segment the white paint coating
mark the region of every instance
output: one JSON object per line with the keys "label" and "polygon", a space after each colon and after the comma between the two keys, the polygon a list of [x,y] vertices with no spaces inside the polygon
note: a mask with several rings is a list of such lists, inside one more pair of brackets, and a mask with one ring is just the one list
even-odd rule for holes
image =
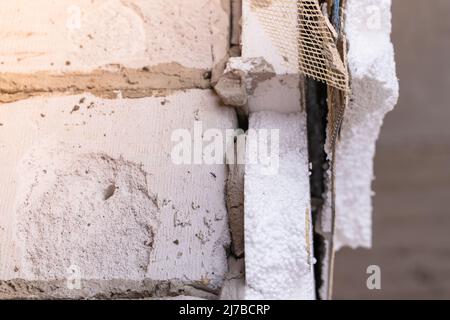
{"label": "white paint coating", "polygon": [[215,63],[226,57],[229,33],[229,15],[223,8],[221,0],[197,0],[193,2],[189,0],[110,0],[106,1],[76,0],[21,0],[13,1],[1,0],[0,25],[0,72],[33,72],[37,71],[70,72],[79,71],[86,72],[112,64],[119,64],[131,68],[140,68],[165,63],[178,63],[186,67],[211,69]]}
{"label": "white paint coating", "polygon": [[[104,100],[88,94],[84,95],[48,98],[35,98],[2,105],[0,109],[0,165],[0,279],[52,280],[65,278],[71,264],[78,266],[83,278],[101,280],[177,280],[213,288],[220,286],[227,270],[225,247],[229,245],[229,235],[224,193],[227,170],[225,165],[175,165],[170,158],[172,147],[171,134],[174,129],[185,128],[192,131],[195,118],[203,121],[203,128],[236,128],[236,120],[233,110],[221,107],[216,96],[210,90],[191,90],[160,98]],[[80,105],[79,109],[74,111],[74,105]]]}

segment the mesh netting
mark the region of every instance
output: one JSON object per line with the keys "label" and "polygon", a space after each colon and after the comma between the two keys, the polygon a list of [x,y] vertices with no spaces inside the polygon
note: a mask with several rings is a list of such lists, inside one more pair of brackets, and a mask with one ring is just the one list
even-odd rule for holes
{"label": "mesh netting", "polygon": [[304,74],[335,88],[345,91],[349,91],[348,73],[335,44],[337,36],[336,31],[322,12],[319,5],[318,0],[250,0],[251,10],[255,12],[265,31],[274,45],[279,51],[288,66],[295,69]]}

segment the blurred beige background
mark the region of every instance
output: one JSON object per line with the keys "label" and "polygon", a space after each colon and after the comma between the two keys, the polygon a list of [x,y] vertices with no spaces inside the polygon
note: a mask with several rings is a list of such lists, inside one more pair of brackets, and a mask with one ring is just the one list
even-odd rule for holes
{"label": "blurred beige background", "polygon": [[[450,103],[450,0],[393,0],[393,39],[396,50],[397,70],[400,81],[400,100],[395,110],[388,115],[379,140],[375,165],[374,234],[372,250],[344,250],[338,253],[335,278],[335,299],[450,299]],[[382,278],[382,290],[371,291],[366,288],[366,268],[370,265],[381,266]]]}

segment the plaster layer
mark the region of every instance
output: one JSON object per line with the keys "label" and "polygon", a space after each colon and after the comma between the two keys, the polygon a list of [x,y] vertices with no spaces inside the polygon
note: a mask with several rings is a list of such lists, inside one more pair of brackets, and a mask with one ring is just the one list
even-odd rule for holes
{"label": "plaster layer", "polygon": [[[170,295],[215,296],[222,285],[227,268],[226,249],[230,244],[226,204],[224,195],[227,173],[226,165],[175,165],[170,156],[175,143],[171,141],[172,132],[183,127],[192,133],[194,121],[202,121],[203,128],[231,129],[237,126],[234,110],[220,107],[218,99],[211,90],[190,90],[165,97],[157,98],[105,100],[88,94],[52,98],[38,97],[0,106],[0,186],[0,297],[26,296],[27,290],[38,296],[72,297],[127,296],[128,290],[144,297],[158,296],[156,287]],[[82,288],[68,292],[65,280],[80,276]]]}
{"label": "plaster layer", "polygon": [[246,299],[315,299],[313,268],[312,237],[309,182],[308,175],[308,153],[306,135],[306,117],[304,113],[284,114],[273,112],[255,112],[250,115],[249,126],[250,130],[255,129],[279,130],[279,171],[267,174],[264,163],[252,163],[251,158],[257,154],[258,150],[256,139],[250,135],[247,138],[247,161],[245,173],[245,239]]}

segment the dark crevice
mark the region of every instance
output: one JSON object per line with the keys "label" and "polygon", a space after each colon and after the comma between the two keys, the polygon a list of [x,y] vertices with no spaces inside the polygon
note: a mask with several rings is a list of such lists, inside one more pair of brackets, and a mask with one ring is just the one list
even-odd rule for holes
{"label": "dark crevice", "polygon": [[[309,161],[311,165],[310,183],[311,199],[311,206],[314,230],[318,222],[324,202],[324,196],[326,188],[325,180],[325,176],[328,164],[325,150],[327,123],[328,108],[327,103],[327,85],[309,78],[305,79],[305,98],[307,117],[308,149],[309,153]],[[326,258],[326,253],[325,240],[319,232],[314,231],[313,240],[314,248],[314,255],[317,262],[314,265],[314,271],[316,287],[316,295],[319,300],[320,298],[319,290],[323,284],[324,274],[328,271],[323,269],[322,261]]]}

